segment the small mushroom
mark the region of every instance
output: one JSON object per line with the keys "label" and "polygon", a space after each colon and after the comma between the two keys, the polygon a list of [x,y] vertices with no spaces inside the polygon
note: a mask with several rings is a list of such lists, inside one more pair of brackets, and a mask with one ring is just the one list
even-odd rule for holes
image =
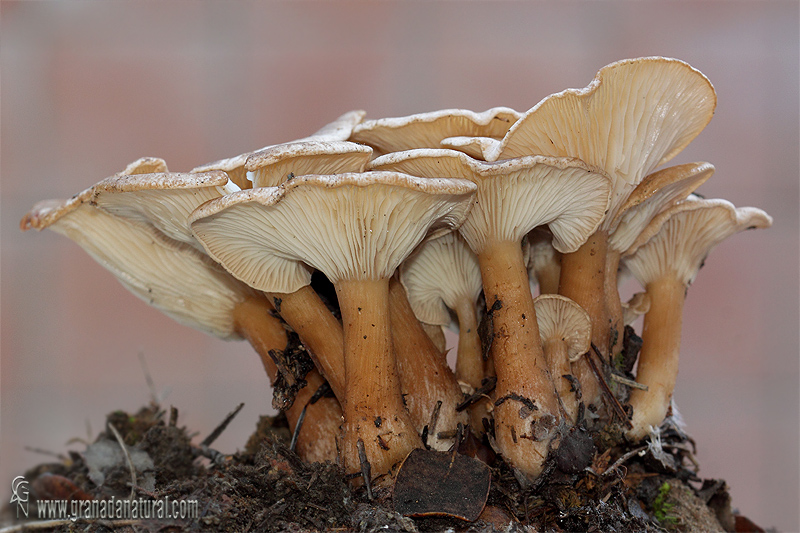
{"label": "small mushroom", "polygon": [[613,360],[622,350],[622,335],[624,326],[623,311],[619,296],[618,285],[618,271],[621,254],[630,247],[638,236],[657,214],[684,200],[695,190],[712,176],[715,170],[713,165],[703,162],[684,164],[666,168],[648,175],[642,181],[630,194],[609,225],[608,253],[606,259],[605,284],[606,307],[609,313],[612,332],[612,345],[609,349]]}
{"label": "small mushroom", "polygon": [[[359,472],[358,444],[360,440],[373,474],[385,475],[414,448],[421,446],[421,442],[403,405],[389,326],[389,279],[397,267],[429,231],[441,231],[460,224],[469,208],[475,185],[463,180],[428,180],[391,172],[371,172],[362,174],[314,175],[297,177],[276,188],[260,188],[237,192],[201,206],[192,216],[192,228],[208,253],[235,276],[262,290],[288,292],[303,284],[308,276],[307,265],[323,272],[336,288],[344,330],[344,366],[347,379],[344,403],[345,421],[341,452],[342,461],[347,472]],[[268,271],[280,273],[281,277],[269,279],[263,274]]]}
{"label": "small mushroom", "polygon": [[752,208],[736,208],[726,200],[707,200],[697,199],[680,203],[656,216],[630,248],[624,253],[626,266],[645,288],[650,300],[650,309],[645,315],[642,336],[643,343],[638,362],[636,381],[647,386],[648,390],[635,389],[631,392],[630,403],[633,408],[632,427],[626,435],[632,440],[640,440],[647,435],[651,427],[659,426],[667,412],[677,377],[683,305],[686,292],[711,249],[729,236],[745,229],[770,227],[772,220],[763,210]]}
{"label": "small mushroom", "polygon": [[586,237],[598,227],[608,204],[609,186],[608,177],[577,160],[534,156],[493,163],[479,162],[462,153],[450,150],[411,150],[386,155],[371,161],[369,168],[400,171],[418,176],[467,178],[478,186],[474,208],[458,230],[478,258],[487,308],[494,308],[492,353],[497,380],[494,414],[496,443],[501,452],[526,480],[540,475],[547,452],[552,421],[558,415],[558,405],[544,359],[521,241],[535,227],[549,223],[555,248],[564,252],[578,248]]}
{"label": "small mushroom", "polygon": [[521,116],[519,112],[505,107],[496,107],[480,113],[459,109],[448,109],[402,117],[367,120],[355,126],[349,140],[369,145],[375,149],[377,155],[420,148],[439,148],[441,139],[458,135],[484,136],[497,139],[502,138],[508,130]]}
{"label": "small mushroom", "polygon": [[588,313],[571,300],[556,294],[545,294],[537,297],[534,301],[539,329],[542,341],[544,354],[559,398],[563,405],[569,422],[574,425],[577,421],[579,399],[577,389],[573,381],[574,377],[571,365],[578,361],[590,348],[591,340],[591,321]]}
{"label": "small mushroom", "polygon": [[626,302],[622,303],[623,313],[623,321],[626,326],[633,324],[639,316],[646,314],[650,308],[650,299],[646,292],[637,292]]}
{"label": "small mushroom", "polygon": [[[466,385],[470,394],[480,387],[485,374],[481,343],[478,332],[477,301],[482,289],[480,270],[477,258],[460,235],[455,232],[423,243],[400,267],[400,278],[408,294],[408,298],[415,315],[421,322],[442,326],[449,325],[451,321],[449,309],[453,310],[457,316],[459,330],[458,351],[455,370],[458,381]],[[470,407],[472,430],[479,434],[484,429],[481,420],[489,412],[485,401]]]}

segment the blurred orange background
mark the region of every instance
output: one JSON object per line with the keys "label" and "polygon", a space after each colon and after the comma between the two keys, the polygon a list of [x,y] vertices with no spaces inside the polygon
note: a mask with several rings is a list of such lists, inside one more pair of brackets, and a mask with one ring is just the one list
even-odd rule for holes
{"label": "blurred orange background", "polygon": [[18,221],[37,200],[68,197],[146,155],[163,157],[174,171],[307,135],[349,109],[365,109],[370,119],[455,107],[481,111],[500,104],[524,111],[552,92],[587,85],[599,68],[618,59],[651,55],[679,57],[705,73],[718,90],[717,114],[705,131],[669,164],[708,160],[718,173],[698,191],[703,194],[765,209],[776,219],[773,229],[736,235],[715,249],[689,291],[685,310],[681,368],[675,399],[697,443],[701,477],[727,479],[735,506],[760,525],[799,532],[798,261],[798,124],[799,6],[798,2],[336,2],[14,2],[0,2],[2,233],[0,411],[0,501],[9,501],[11,479],[48,458],[24,449],[29,446],[60,452],[82,447],[67,440],[97,435],[111,409],[135,410],[150,398],[137,354],[143,354],[158,390],[168,392],[164,404],[180,408],[181,422],[205,436],[242,400],[246,408],[215,444],[223,453],[242,448],[259,414],[270,412],[271,392],[258,359],[246,344],[223,342],[176,324],[131,295],[74,243],[52,232],[21,234]]}

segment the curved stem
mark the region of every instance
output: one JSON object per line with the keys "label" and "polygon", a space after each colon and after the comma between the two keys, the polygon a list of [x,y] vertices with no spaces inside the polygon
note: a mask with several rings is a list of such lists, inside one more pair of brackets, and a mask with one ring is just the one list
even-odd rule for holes
{"label": "curved stem", "polygon": [[328,381],[337,398],[342,402],[345,394],[345,377],[342,327],[313,289],[308,285],[293,293],[269,293],[268,295],[275,305],[276,310],[298,335],[301,341],[307,348],[317,367]]}
{"label": "curved stem", "polygon": [[[269,350],[285,350],[288,340],[287,335],[282,323],[270,314],[272,307],[266,298],[254,297],[240,303],[234,309],[234,320],[236,331],[250,343],[259,355],[271,383],[277,379],[278,369],[269,354]],[[337,456],[336,440],[341,422],[342,411],[338,401],[334,398],[320,398],[315,404],[308,406],[304,422],[299,434],[296,449],[299,456],[305,461],[314,462],[335,461]],[[294,431],[301,413],[312,396],[325,381],[317,370],[313,369],[306,377],[307,385],[298,391],[292,406],[285,411],[290,429]]]}
{"label": "curved stem", "polygon": [[569,381],[562,376],[571,374],[571,367],[568,355],[568,350],[566,344],[560,339],[556,339],[546,341],[543,348],[554,384],[556,392],[560,398],[570,422],[573,424],[577,421],[578,405],[578,401]]}
{"label": "curved stem", "polygon": [[536,276],[540,294],[557,294],[559,288],[561,268],[560,263],[560,255],[556,251],[557,258],[543,266],[535,269],[535,276]]}
{"label": "curved stem", "polygon": [[542,348],[536,316],[521,247],[517,241],[490,241],[478,255],[487,307],[491,309],[498,299],[502,305],[493,312],[493,333],[492,350],[497,378],[495,410],[495,440],[501,452],[515,468],[530,479],[537,477],[541,472],[558,412],[558,405]]}
{"label": "curved stem", "polygon": [[334,283],[342,315],[344,334],[344,355],[347,380],[346,398],[343,406],[345,419],[342,443],[342,458],[345,471],[349,473],[359,472],[358,441],[362,440],[373,476],[387,474],[415,448],[421,447],[422,443],[402,402],[400,380],[392,348],[389,307],[389,279],[375,280],[339,280]]}
{"label": "curved stem", "polygon": [[[455,437],[438,438],[439,433],[455,434],[458,423],[467,424],[467,414],[456,412],[455,408],[462,400],[463,396],[456,377],[439,351],[425,332],[415,315],[402,285],[395,277],[389,281],[389,298],[392,333],[392,342],[401,382],[401,389],[407,410],[419,434],[427,424],[428,428],[427,444],[436,450],[447,451],[452,444]],[[435,427],[430,427],[432,416],[440,401],[442,402],[435,420]]]}
{"label": "curved stem", "polygon": [[[606,309],[605,290],[605,280],[606,258],[608,246],[608,233],[603,231],[597,231],[577,251],[562,255],[559,294],[568,297],[580,305],[590,316],[592,323],[592,341],[605,358],[609,353],[609,317]],[[588,363],[582,359],[573,364],[575,376],[581,381],[584,403],[597,403],[600,397],[600,387]]]}
{"label": "curved stem", "polygon": [[677,378],[682,324],[682,312],[686,289],[685,285],[672,276],[664,276],[654,282],[648,283],[646,288],[651,300],[650,310],[645,316],[642,335],[643,343],[638,362],[636,381],[648,387],[647,391],[635,389],[631,392],[630,403],[633,408],[632,428],[628,432],[628,437],[635,440],[643,439],[648,433],[650,426],[659,426],[666,415]]}

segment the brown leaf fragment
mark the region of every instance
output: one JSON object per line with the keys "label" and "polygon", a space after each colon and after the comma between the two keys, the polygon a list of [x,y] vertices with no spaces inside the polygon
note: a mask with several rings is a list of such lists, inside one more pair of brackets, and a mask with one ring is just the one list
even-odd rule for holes
{"label": "brown leaf fragment", "polygon": [[479,460],[455,453],[416,449],[410,453],[401,466],[396,479],[393,498],[395,510],[402,515],[415,517],[432,516],[452,517],[471,522],[477,520],[486,503],[491,483],[491,472],[488,466]]}

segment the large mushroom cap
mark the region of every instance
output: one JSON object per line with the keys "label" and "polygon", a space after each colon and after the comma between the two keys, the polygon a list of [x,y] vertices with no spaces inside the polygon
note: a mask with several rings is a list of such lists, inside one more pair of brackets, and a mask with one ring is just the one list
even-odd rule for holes
{"label": "large mushroom cap", "polygon": [[362,172],[372,155],[372,148],[348,141],[311,141],[287,143],[264,149],[249,156],[245,165],[248,180],[252,181],[253,187],[263,187],[278,186],[289,177],[313,174],[326,175],[343,173]]}
{"label": "large mushroom cap", "polygon": [[459,109],[448,109],[402,117],[377,119],[365,121],[355,127],[350,138],[351,141],[371,145],[379,154],[421,148],[439,148],[441,139],[456,136],[482,136],[498,139],[502,138],[514,122],[520,118],[521,113],[505,107],[496,107],[481,113]]}
{"label": "large mushroom cap", "polygon": [[480,140],[485,150],[483,154],[487,161],[513,158],[533,154],[578,158],[607,172],[613,181],[611,215],[636,184],[654,169],[672,158],[693,140],[712,118],[716,103],[716,94],[709,80],[699,71],[681,60],[659,57],[650,57],[619,61],[602,68],[591,83],[583,89],[569,89],[547,97],[521,117],[500,142],[490,143]]}
{"label": "large mushroom cap", "polygon": [[24,226],[39,229],[49,228],[73,240],[101,265],[109,271],[129,290],[139,298],[181,323],[224,339],[238,339],[233,318],[233,309],[238,304],[254,294],[250,288],[234,279],[204,254],[185,244],[170,240],[150,225],[117,217],[93,206],[88,201],[93,190],[87,190],[69,200],[43,202],[34,207],[23,220]]}
{"label": "large mushroom cap", "polygon": [[419,176],[433,177],[442,176],[470,179],[478,185],[475,207],[459,231],[476,253],[480,252],[489,238],[518,242],[536,226],[548,224],[553,234],[553,245],[558,251],[568,252],[576,250],[598,226],[608,205],[609,181],[603,173],[576,159],[539,156],[531,156],[491,163],[478,161],[458,151],[426,149],[389,154],[371,161],[369,168],[400,171]]}
{"label": "large mushroom cap", "polygon": [[[354,126],[363,120],[365,112],[360,110],[356,110],[345,113],[334,121],[324,126],[312,135],[292,142],[317,141],[344,141],[349,137]],[[249,156],[272,147],[271,145],[255,151],[242,154],[229,158],[216,161],[196,167],[190,172],[206,172],[214,170],[225,171],[233,182],[241,189],[251,188],[251,183],[246,177],[245,165]]]}
{"label": "large mushroom cap", "polygon": [[728,201],[717,199],[711,200],[697,199],[680,203],[656,216],[630,248],[625,253],[625,263],[637,280],[645,286],[667,272],[672,272],[680,282],[688,286],[694,279],[704,260],[712,248],[728,237],[745,229],[766,228],[772,225],[772,218],[762,210],[751,207],[737,208]]}
{"label": "large mushroom cap", "polygon": [[[310,276],[303,263],[323,272],[333,282],[340,279],[377,279],[389,277],[415,246],[421,242],[431,227],[458,227],[469,210],[475,185],[465,180],[419,178],[393,172],[370,172],[359,174],[342,174],[330,176],[309,175],[295,178],[276,188],[264,188],[241,191],[202,205],[191,217],[192,229],[210,255],[226,267],[233,275],[254,287],[269,292],[292,292],[310,282]],[[267,272],[278,272],[277,277]]]}
{"label": "large mushroom cap", "polygon": [[407,292],[408,298],[416,316],[422,323],[447,326],[452,322],[448,308],[454,309],[459,299],[463,298],[474,304],[477,300],[482,289],[480,270],[477,258],[458,233],[452,232],[438,238],[429,240],[419,247],[400,267],[400,279]]}
{"label": "large mushroom cap", "polygon": [[563,342],[567,348],[567,352],[570,362],[575,362],[585,353],[589,350],[591,342],[591,320],[588,314],[580,306],[570,299],[556,294],[545,294],[537,297],[534,302],[540,335],[543,342],[554,341]]}

